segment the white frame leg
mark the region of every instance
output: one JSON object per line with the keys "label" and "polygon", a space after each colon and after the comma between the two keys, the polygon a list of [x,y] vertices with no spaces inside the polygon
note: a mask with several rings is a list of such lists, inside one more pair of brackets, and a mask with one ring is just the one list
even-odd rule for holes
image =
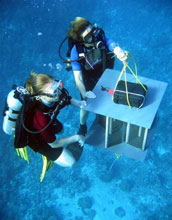
{"label": "white frame leg", "polygon": [[144,152],[146,143],[148,133],[148,129],[146,128],[145,127],[144,134],[142,145],[142,149]]}
{"label": "white frame leg", "polygon": [[129,140],[130,128],[130,123],[127,122],[126,129],[126,136],[125,141],[127,144]]}
{"label": "white frame leg", "polygon": [[110,119],[107,115],[106,117],[105,130],[105,148],[109,147],[108,146],[109,130],[109,123]]}

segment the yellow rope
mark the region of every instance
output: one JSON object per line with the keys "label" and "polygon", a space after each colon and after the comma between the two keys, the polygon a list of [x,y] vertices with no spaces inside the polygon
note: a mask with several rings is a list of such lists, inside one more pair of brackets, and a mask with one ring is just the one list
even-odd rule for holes
{"label": "yellow rope", "polygon": [[137,67],[135,59],[133,55],[128,51],[127,50],[127,55],[130,55],[132,58],[134,63],[135,73],[134,72],[128,64],[127,62],[123,62],[123,67],[120,74],[118,78],[114,89],[114,93],[115,93],[117,86],[123,74],[124,74],[125,81],[126,95],[127,103],[130,108],[131,108],[131,105],[129,99],[128,90],[126,76],[126,68],[128,68],[132,75],[135,77],[136,81],[137,82],[141,85],[143,89],[147,92],[147,90],[140,80],[139,81]]}
{"label": "yellow rope", "polygon": [[136,77],[138,74],[137,67],[135,59],[131,52],[127,51],[127,54],[131,56],[133,60],[134,64],[135,72]]}
{"label": "yellow rope", "polygon": [[[117,86],[126,68],[125,63],[118,78],[114,89],[114,93],[115,93]],[[113,98],[113,97],[112,96],[112,98]]]}
{"label": "yellow rope", "polygon": [[138,76],[132,71],[131,67],[127,64],[126,65],[127,67],[135,78],[136,78],[136,80],[143,88],[147,93],[147,90],[142,83],[138,78]]}
{"label": "yellow rope", "polygon": [[124,75],[125,79],[125,83],[126,95],[127,103],[130,108],[131,108],[131,105],[129,100],[128,89],[127,85],[126,72],[126,68],[125,70],[125,74]]}
{"label": "yellow rope", "polygon": [[122,155],[123,154],[116,153],[115,152],[115,156],[118,160]]}

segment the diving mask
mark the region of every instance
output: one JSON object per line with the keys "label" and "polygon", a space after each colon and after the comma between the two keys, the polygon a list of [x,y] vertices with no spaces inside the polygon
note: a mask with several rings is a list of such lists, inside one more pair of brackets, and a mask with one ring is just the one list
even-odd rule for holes
{"label": "diving mask", "polygon": [[99,44],[99,45],[96,45],[96,48],[100,48],[100,46],[100,41],[102,45],[103,42],[99,40],[99,36],[102,34],[102,30],[95,24],[94,26],[89,25],[84,31],[81,35],[82,39],[83,39],[84,43],[89,44],[98,42]]}
{"label": "diving mask", "polygon": [[46,96],[50,98],[56,99],[60,96],[62,87],[63,87],[63,84],[61,80],[55,80],[54,83],[48,91],[48,93],[41,93],[41,95]]}
{"label": "diving mask", "polygon": [[81,36],[84,42],[89,42],[89,44],[92,40],[93,34],[92,30],[93,32],[93,29],[91,25],[90,25],[83,31],[85,32],[82,32]]}

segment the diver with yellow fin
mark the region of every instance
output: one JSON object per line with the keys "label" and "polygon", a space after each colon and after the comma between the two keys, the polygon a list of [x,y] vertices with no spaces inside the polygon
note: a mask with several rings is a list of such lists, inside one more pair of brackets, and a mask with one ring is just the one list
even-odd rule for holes
{"label": "diver with yellow fin", "polygon": [[[57,164],[64,167],[70,167],[75,164],[82,152],[84,141],[84,137],[78,134],[71,136],[62,138],[58,138],[57,134],[59,134],[63,129],[62,123],[56,118],[61,109],[71,104],[81,108],[86,105],[86,101],[79,101],[71,97],[68,92],[63,86],[61,80],[55,80],[52,76],[45,74],[39,74],[32,72],[25,84],[25,88],[21,87],[17,87],[10,92],[7,98],[7,104],[4,113],[3,131],[10,135],[15,133],[14,144],[15,148],[20,149],[24,149],[25,146],[29,146],[33,151],[37,152],[46,157],[48,161],[52,161]],[[72,153],[71,144],[75,147],[79,147],[80,155],[75,158],[76,149]],[[28,161],[26,150],[20,151],[19,149],[18,154]]]}

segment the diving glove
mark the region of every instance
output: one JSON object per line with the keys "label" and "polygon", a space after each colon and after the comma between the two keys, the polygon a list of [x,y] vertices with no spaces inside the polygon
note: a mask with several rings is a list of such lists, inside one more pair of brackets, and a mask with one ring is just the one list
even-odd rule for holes
{"label": "diving glove", "polygon": [[92,91],[88,91],[85,93],[85,97],[88,98],[92,99],[96,98],[96,96]]}
{"label": "diving glove", "polygon": [[115,47],[113,51],[114,53],[121,62],[125,62],[127,59],[127,55],[126,51],[122,50],[118,45],[117,47]]}

